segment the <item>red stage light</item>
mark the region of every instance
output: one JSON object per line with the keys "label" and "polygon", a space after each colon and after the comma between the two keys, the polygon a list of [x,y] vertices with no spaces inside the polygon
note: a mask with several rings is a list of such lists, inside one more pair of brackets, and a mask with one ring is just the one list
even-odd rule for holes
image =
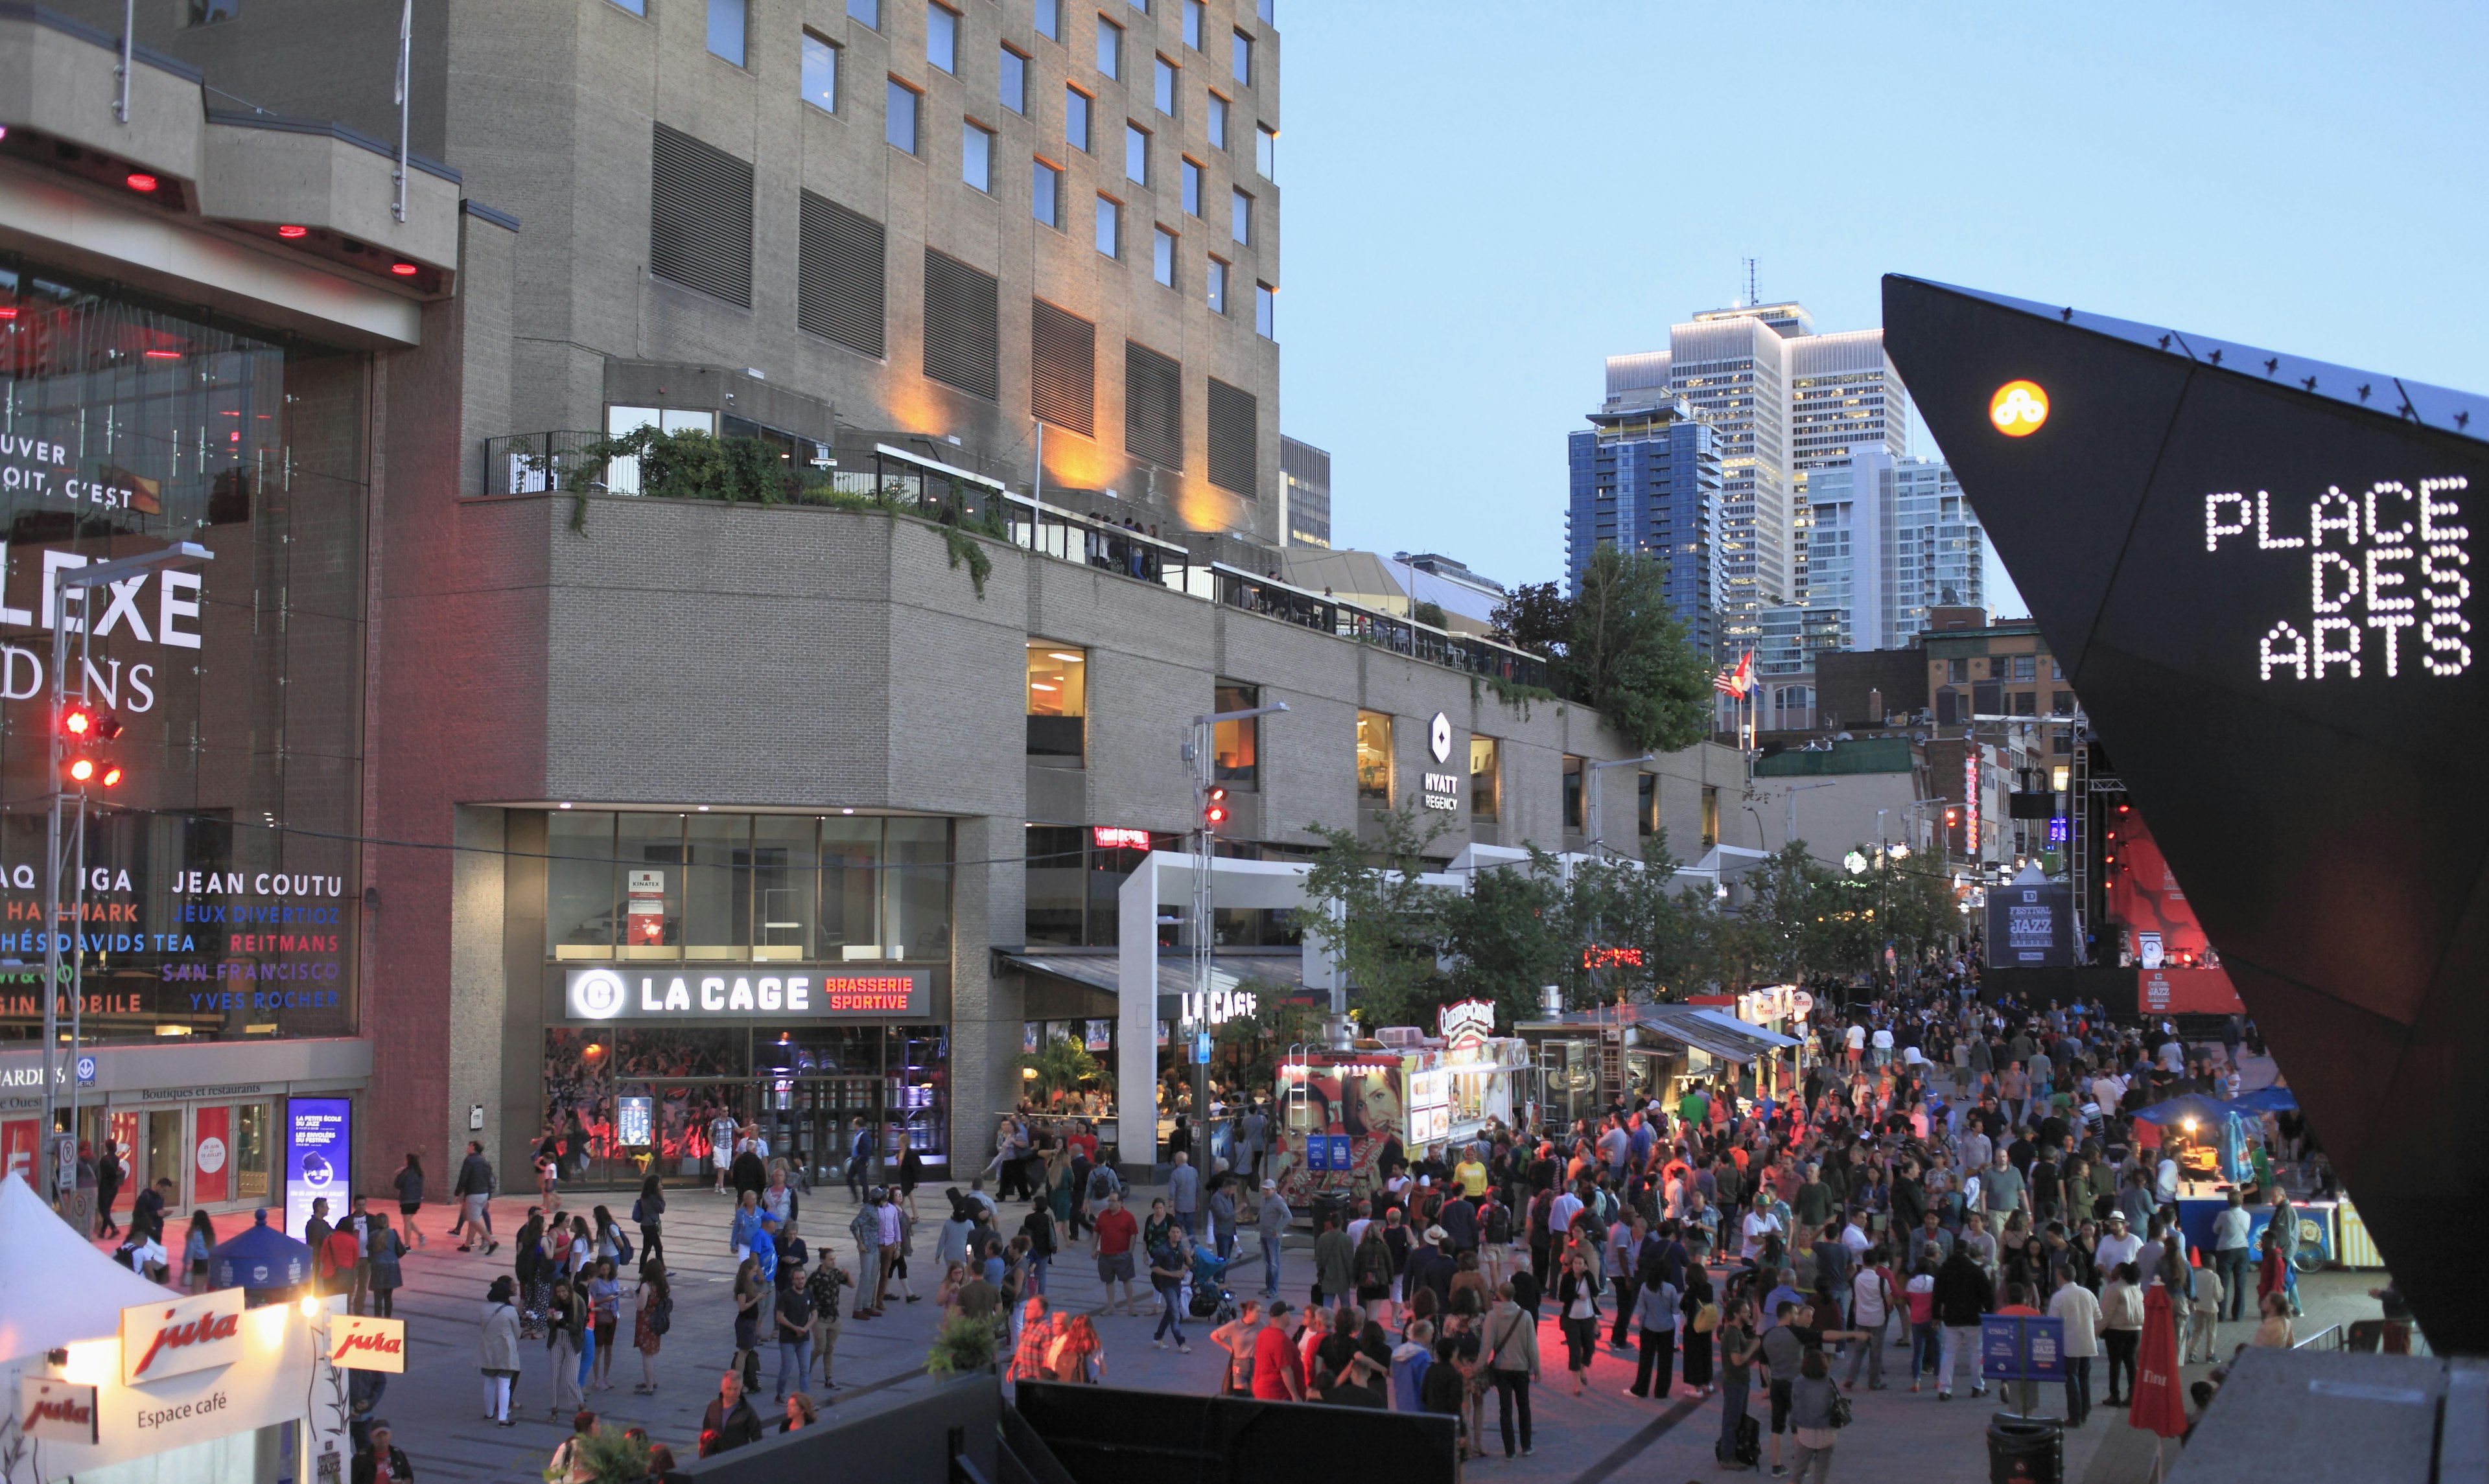
{"label": "red stage light", "polygon": [[418,271],[417,266],[412,263],[400,261],[392,264],[390,271],[394,274],[400,276],[414,276]]}
{"label": "red stage light", "polygon": [[277,236],[290,241],[306,237],[308,229],[300,225],[285,224],[277,227]]}
{"label": "red stage light", "polygon": [[132,172],[126,177],[126,184],[131,190],[143,193],[151,193],[158,188],[159,182],[155,175],[137,172]]}

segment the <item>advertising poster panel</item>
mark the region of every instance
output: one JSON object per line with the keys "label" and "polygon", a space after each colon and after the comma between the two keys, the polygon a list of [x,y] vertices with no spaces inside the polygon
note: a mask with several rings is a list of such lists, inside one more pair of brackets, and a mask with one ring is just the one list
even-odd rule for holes
{"label": "advertising poster panel", "polygon": [[295,1098],[288,1104],[284,1154],[286,1234],[300,1239],[316,1199],[329,1199],[331,1221],[345,1211],[352,1188],[352,1106],[345,1098]]}

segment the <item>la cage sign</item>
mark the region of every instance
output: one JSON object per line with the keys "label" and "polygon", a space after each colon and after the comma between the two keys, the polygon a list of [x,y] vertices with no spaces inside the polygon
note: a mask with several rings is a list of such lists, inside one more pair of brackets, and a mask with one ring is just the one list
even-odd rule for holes
{"label": "la cage sign", "polygon": [[568,970],[565,986],[565,1014],[573,1021],[641,1020],[685,1022],[742,1020],[825,1020],[931,1017],[930,976],[919,970],[890,970],[865,974],[733,970],[711,973],[648,971],[629,965]]}

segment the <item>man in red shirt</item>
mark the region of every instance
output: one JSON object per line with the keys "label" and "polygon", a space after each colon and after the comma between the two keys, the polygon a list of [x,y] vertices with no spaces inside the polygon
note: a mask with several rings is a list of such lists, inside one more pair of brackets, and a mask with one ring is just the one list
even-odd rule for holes
{"label": "man in red shirt", "polygon": [[1302,1359],[1295,1342],[1287,1335],[1285,1323],[1292,1309],[1282,1300],[1270,1304],[1267,1323],[1260,1329],[1255,1341],[1252,1391],[1257,1400],[1305,1401],[1305,1387]]}
{"label": "man in red shirt", "polygon": [[1097,1218],[1093,1234],[1093,1245],[1099,1276],[1106,1295],[1109,1312],[1114,1308],[1114,1284],[1120,1280],[1124,1288],[1123,1312],[1136,1313],[1133,1288],[1135,1270],[1132,1248],[1140,1232],[1137,1220],[1125,1209],[1119,1193],[1109,1197],[1104,1211]]}

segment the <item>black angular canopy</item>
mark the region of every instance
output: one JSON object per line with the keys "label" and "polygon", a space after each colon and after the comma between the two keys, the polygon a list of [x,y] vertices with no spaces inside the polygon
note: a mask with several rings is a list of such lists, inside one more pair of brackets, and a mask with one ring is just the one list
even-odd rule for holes
{"label": "black angular canopy", "polygon": [[2489,1319],[2469,1262],[2489,1221],[2489,798],[2466,766],[2489,741],[2489,626],[2473,627],[2474,549],[2489,550],[2488,398],[2060,308],[1888,274],[1882,284],[1887,349],[2091,718],[2435,1349],[2489,1351]]}

